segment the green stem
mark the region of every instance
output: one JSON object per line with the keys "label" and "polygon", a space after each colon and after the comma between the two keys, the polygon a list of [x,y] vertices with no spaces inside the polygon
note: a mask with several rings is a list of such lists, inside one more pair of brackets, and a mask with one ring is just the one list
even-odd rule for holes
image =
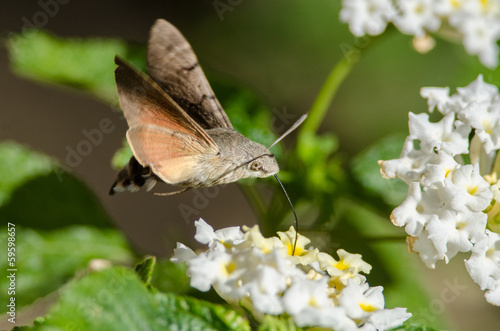
{"label": "green stem", "polygon": [[309,111],[308,119],[302,124],[298,139],[299,144],[302,136],[315,133],[321,124],[325,116],[338,89],[350,72],[353,67],[360,59],[362,54],[373,48],[374,45],[379,43],[384,39],[393,34],[393,31],[398,31],[390,24],[387,29],[383,34],[374,37],[370,36],[366,36],[355,40],[352,45],[342,42],[340,46],[344,52],[344,56],[334,67],[328,76],[312,106]]}
{"label": "green stem", "polygon": [[328,76],[309,111],[307,120],[302,125],[299,135],[298,141],[300,142],[302,136],[315,133],[323,121],[324,118],[338,89],[350,72],[355,63],[360,59],[360,52],[354,52],[346,56],[344,56],[334,67]]}

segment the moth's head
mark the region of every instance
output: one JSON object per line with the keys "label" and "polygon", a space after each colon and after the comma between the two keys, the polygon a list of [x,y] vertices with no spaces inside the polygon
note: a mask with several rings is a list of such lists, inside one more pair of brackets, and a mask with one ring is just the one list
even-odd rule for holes
{"label": "moth's head", "polygon": [[246,168],[248,177],[258,177],[262,178],[270,176],[275,174],[279,172],[279,166],[276,160],[274,155],[268,149],[262,145],[255,143],[255,146],[252,152],[252,159],[246,164]]}

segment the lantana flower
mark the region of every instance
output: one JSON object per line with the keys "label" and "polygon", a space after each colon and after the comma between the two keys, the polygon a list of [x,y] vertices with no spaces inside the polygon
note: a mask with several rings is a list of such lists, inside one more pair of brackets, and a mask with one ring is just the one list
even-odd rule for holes
{"label": "lantana flower", "polygon": [[408,241],[411,251],[416,252],[428,267],[434,268],[437,261],[442,260],[446,263],[460,252],[472,252],[471,256],[466,262],[467,269],[472,278],[486,291],[487,301],[500,306],[500,243],[498,239],[500,212],[500,176],[500,95],[496,87],[486,83],[480,75],[475,81],[463,88],[457,88],[457,93],[449,96],[449,88],[424,87],[420,94],[427,99],[429,113],[437,109],[444,117],[436,123],[431,123],[427,114],[415,115],[411,113],[409,122],[410,134],[406,140],[400,158],[387,161],[379,161],[382,175],[387,178],[400,178],[409,185],[407,198],[392,212],[391,219],[396,226],[404,227],[409,236]]}
{"label": "lantana flower", "polygon": [[[499,50],[496,42],[500,39],[500,0],[412,0],[343,0],[340,15],[341,21],[348,23],[350,31],[357,37],[368,35],[378,35],[384,32],[389,23],[393,23],[396,28],[403,33],[414,36],[415,40],[428,40],[431,32],[447,38],[456,35],[460,37],[465,49],[469,54],[478,56],[480,61],[489,68],[495,68],[498,64]],[[421,50],[428,51],[427,46]],[[455,30],[450,33],[450,29]]]}
{"label": "lantana flower", "polygon": [[250,228],[231,227],[215,231],[203,219],[195,222],[196,231],[195,239],[201,243],[207,245],[207,249],[197,254],[185,245],[178,243],[171,261],[178,263],[187,263],[191,286],[201,291],[207,291],[212,287],[225,300],[230,303],[243,306],[257,319],[262,318],[265,314],[274,315],[288,314],[299,327],[318,327],[336,330],[385,330],[399,326],[412,315],[403,308],[386,309],[381,287],[370,287],[364,276],[359,272],[369,273],[372,267],[363,260],[360,254],[351,254],[342,249],[338,250],[338,261],[328,254],[309,246],[311,240],[297,233],[292,226],[288,231],[278,233],[279,237],[264,238],[257,226]]}

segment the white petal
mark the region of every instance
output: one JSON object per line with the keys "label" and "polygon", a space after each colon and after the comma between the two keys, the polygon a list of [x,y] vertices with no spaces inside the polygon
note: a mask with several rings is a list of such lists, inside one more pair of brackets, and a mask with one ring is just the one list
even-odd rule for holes
{"label": "white petal", "polygon": [[174,250],[174,254],[170,260],[171,262],[178,263],[186,262],[195,257],[197,257],[195,253],[192,249],[181,243],[177,242],[177,246]]}

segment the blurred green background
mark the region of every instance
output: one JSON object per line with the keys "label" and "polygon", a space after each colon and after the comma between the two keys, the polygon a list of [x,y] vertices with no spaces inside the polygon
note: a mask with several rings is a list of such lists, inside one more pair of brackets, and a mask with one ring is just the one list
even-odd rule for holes
{"label": "blurred green background", "polygon": [[[72,1],[61,5],[42,27],[57,36],[85,38],[92,37],[120,38],[144,46],[153,21],[163,17],[178,27],[190,42],[209,77],[248,88],[276,115],[285,112],[299,116],[308,110],[333,66],[349,51],[360,49],[363,55],[339,90],[319,132],[331,132],[338,136],[339,150],[336,155],[346,163],[376,141],[392,133],[407,132],[408,112],[426,112],[426,102],[418,95],[422,86],[465,86],[483,72],[486,81],[498,85],[500,81],[498,70],[492,72],[482,67],[477,59],[466,54],[462,45],[438,39],[436,48],[426,55],[419,54],[411,48],[411,38],[393,30],[377,38],[355,39],[338,17],[340,1],[331,0],[305,1],[233,1],[230,9],[219,15],[213,1]],[[14,140],[64,162],[68,155],[68,148],[74,148],[84,137],[82,131],[97,128],[102,118],[110,118],[115,128],[80,163],[68,170],[89,185],[102,203],[114,224],[121,228],[140,253],[169,257],[176,241],[191,244],[194,231],[192,222],[185,222],[179,206],[196,204],[196,194],[191,192],[166,199],[152,196],[145,192],[107,196],[107,192],[117,173],[110,166],[112,155],[122,144],[127,125],[111,107],[74,90],[55,88],[18,77],[10,70],[7,50],[1,47],[0,52],[0,140]],[[498,309],[486,304],[482,293],[465,273],[462,260],[458,256],[447,266],[439,265],[438,270],[427,270],[413,253],[406,256],[414,263],[415,273],[426,285],[432,303],[439,301],[443,288],[456,280],[467,288],[442,310],[429,306],[421,309],[431,311],[428,321],[443,319],[455,330],[495,330],[500,320]],[[215,227],[255,224],[256,217],[237,185],[228,185],[197,214]],[[19,32],[44,8],[36,1],[3,0],[0,4],[0,32],[6,38],[10,32]],[[12,221],[22,210],[23,206],[9,206],[8,211],[1,214],[2,222]],[[270,120],[268,126],[256,129],[265,133],[273,128]],[[287,166],[285,159],[281,166],[286,172]],[[31,220],[43,224],[44,218]],[[396,249],[405,249],[402,241]],[[284,143],[291,144],[292,138]]]}

